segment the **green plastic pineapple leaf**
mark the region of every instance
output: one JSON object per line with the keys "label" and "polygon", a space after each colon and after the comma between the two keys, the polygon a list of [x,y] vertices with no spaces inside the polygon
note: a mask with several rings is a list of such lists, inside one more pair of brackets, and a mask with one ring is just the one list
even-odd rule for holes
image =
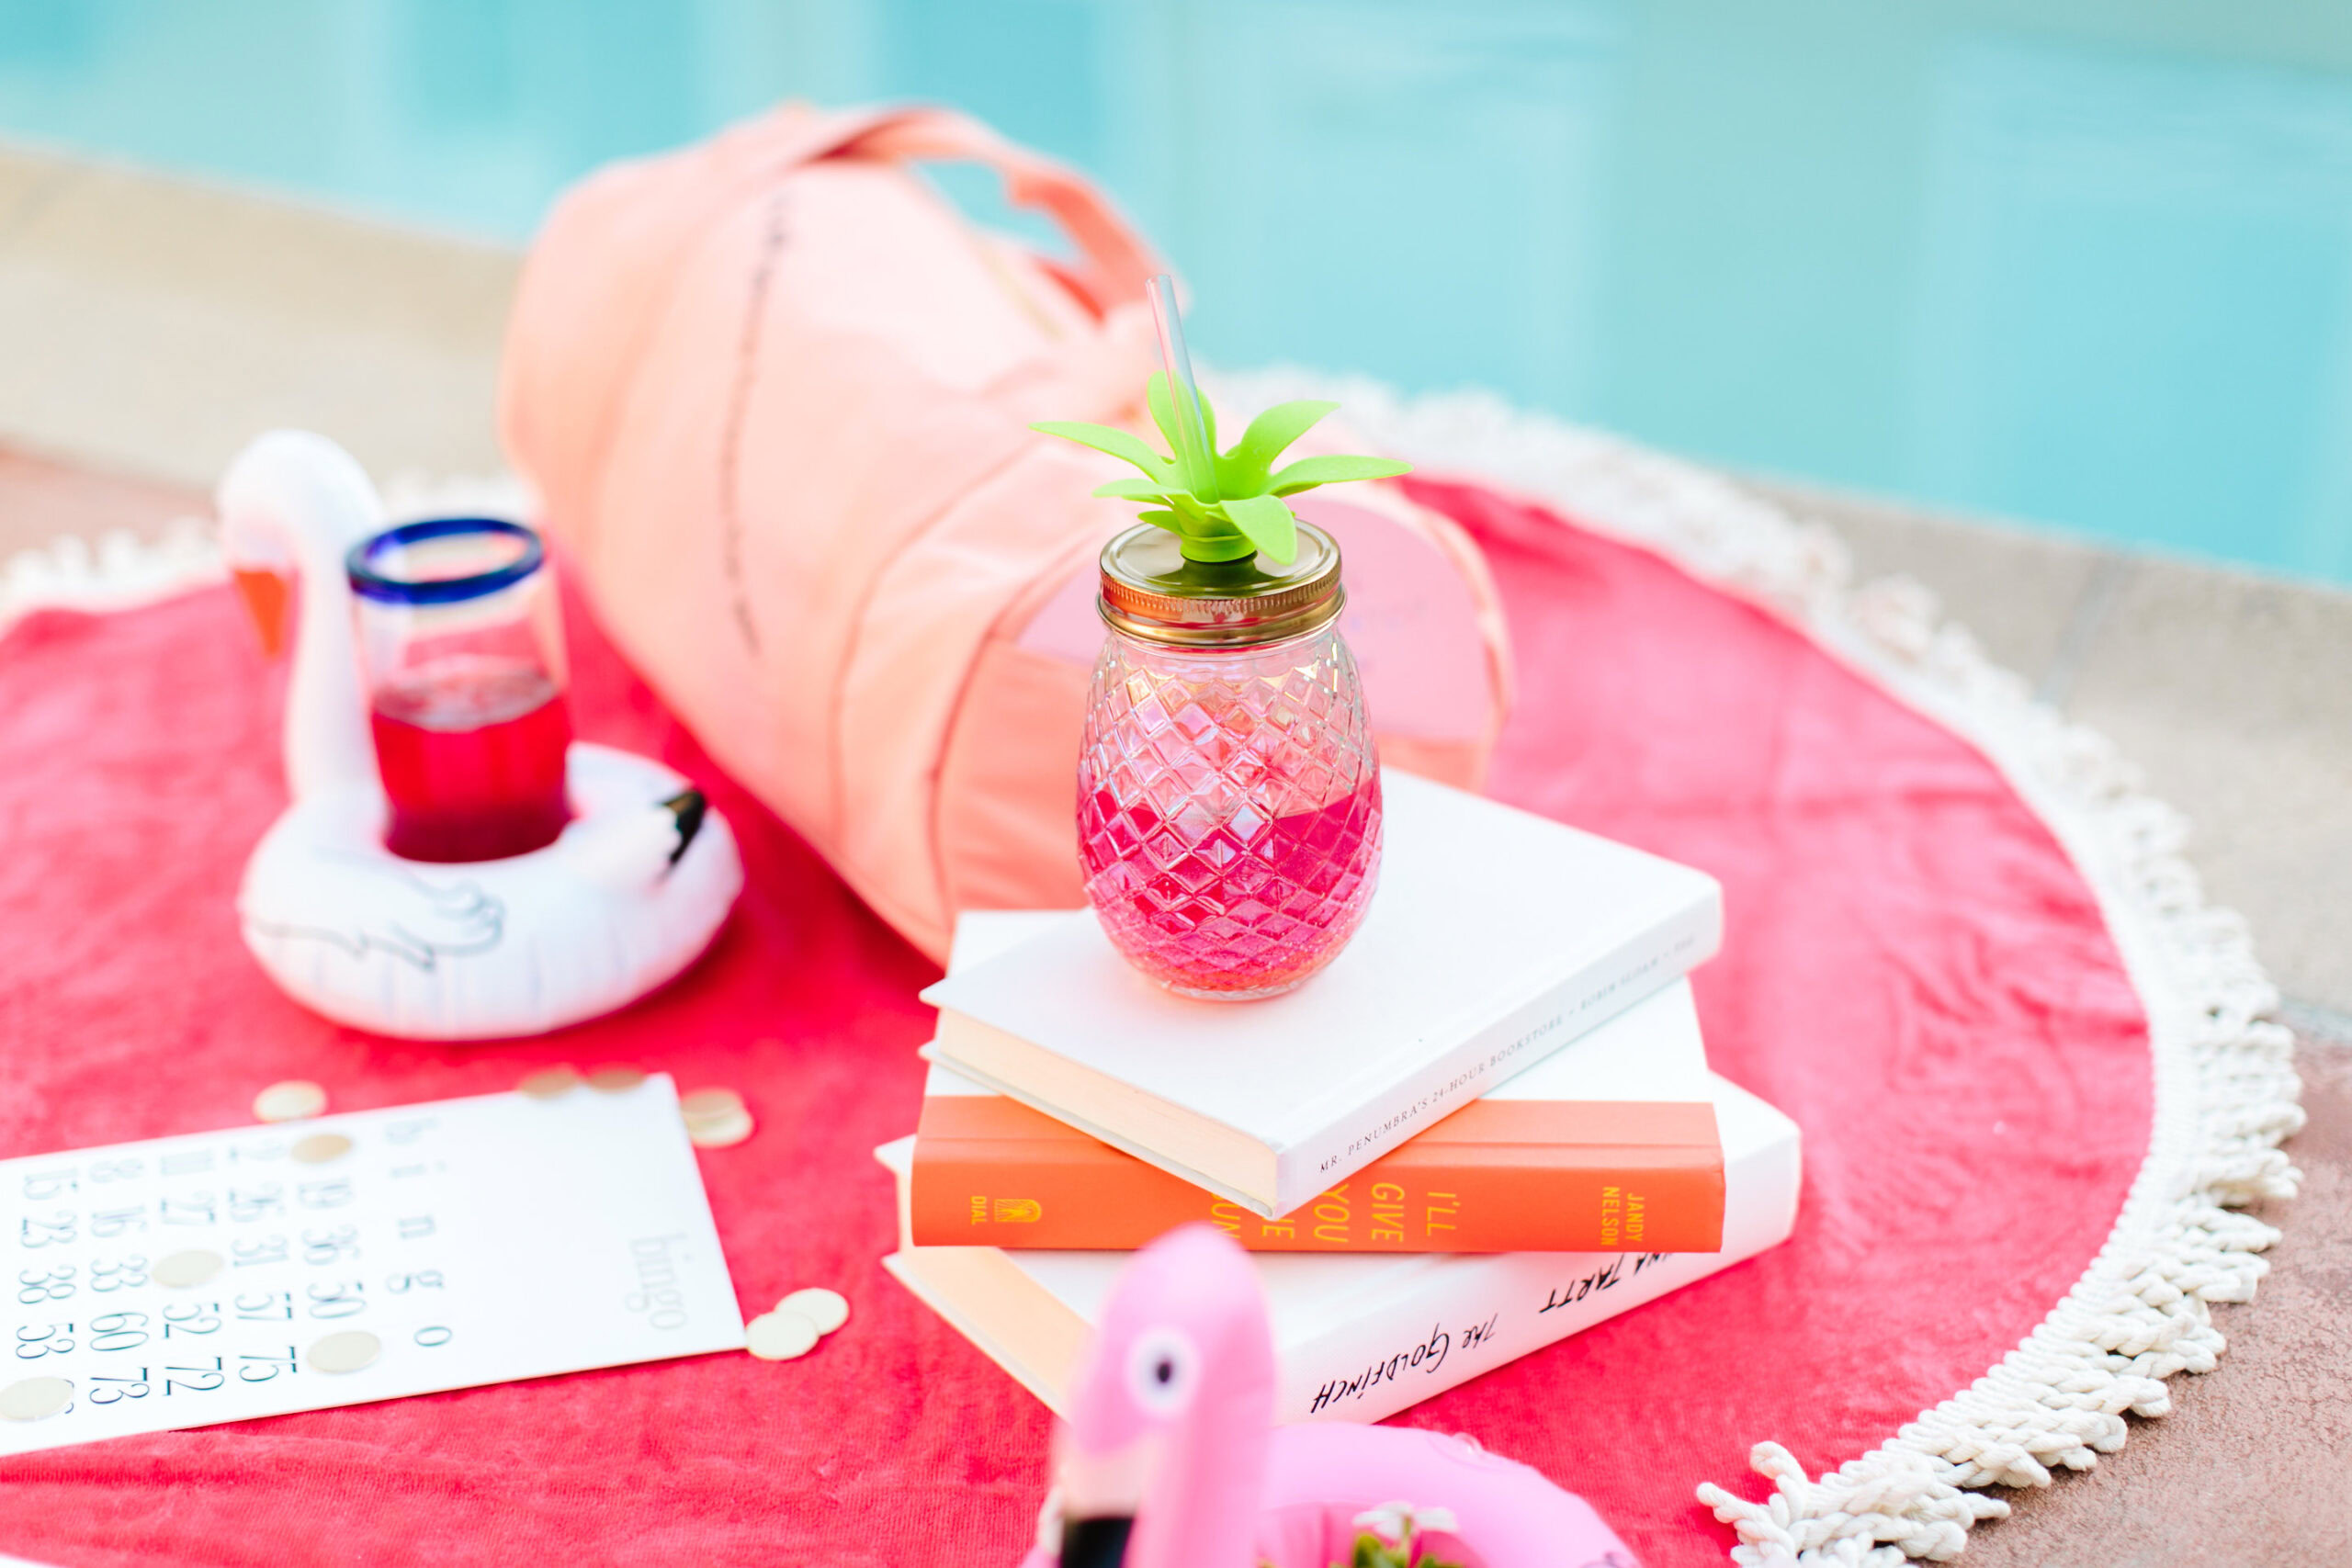
{"label": "green plastic pineapple leaf", "polygon": [[1220,507],[1253,547],[1284,565],[1296,559],[1297,546],[1295,517],[1287,505],[1270,494],[1228,498]]}
{"label": "green plastic pineapple leaf", "polygon": [[1046,422],[1034,424],[1033,429],[1080,444],[1133,464],[1153,479],[1170,483],[1175,478],[1173,465],[1134,434],[1122,429],[1081,422]]}
{"label": "green plastic pineapple leaf", "polygon": [[1259,552],[1284,566],[1297,558],[1296,519],[1283,499],[1327,483],[1396,477],[1409,471],[1409,464],[1361,455],[1306,457],[1276,470],[1273,466],[1286,449],[1338,406],[1326,400],[1300,400],[1261,412],[1230,450],[1217,452],[1215,409],[1204,393],[1199,397],[1199,437],[1182,419],[1166,374],[1154,371],[1147,386],[1146,406],[1170,451],[1165,455],[1128,431],[1085,423],[1046,422],[1031,427],[1120,458],[1142,471],[1143,479],[1115,479],[1095,489],[1096,497],[1148,503],[1138,519],[1176,534],[1185,559],[1204,562],[1242,560]]}
{"label": "green plastic pineapple leaf", "polygon": [[1368,1529],[1358,1536],[1351,1557],[1346,1564],[1334,1564],[1332,1568],[1460,1568],[1459,1564],[1451,1563],[1419,1553],[1418,1546],[1389,1542]]}
{"label": "green plastic pineapple leaf", "polygon": [[1272,476],[1266,489],[1273,496],[1286,496],[1329,483],[1395,477],[1409,471],[1409,465],[1394,460],[1363,456],[1331,455],[1306,458],[1287,466]]}
{"label": "green plastic pineapple leaf", "polygon": [[1143,479],[1116,479],[1097,487],[1091,494],[1098,498],[1144,501],[1158,500],[1171,487],[1170,483]]}
{"label": "green plastic pineapple leaf", "polygon": [[[1166,373],[1153,371],[1147,384],[1147,407],[1173,456],[1171,464],[1184,490],[1207,503],[1220,499],[1210,457],[1214,451],[1214,434],[1206,434],[1207,452],[1195,451],[1189,434],[1178,418],[1176,405]],[[1212,431],[1213,413],[1204,394],[1199,400],[1204,432]]]}
{"label": "green plastic pineapple leaf", "polygon": [[1252,420],[1238,444],[1219,463],[1219,479],[1232,485],[1237,493],[1253,493],[1264,489],[1268,472],[1282,453],[1338,406],[1335,402],[1302,399],[1268,409]]}

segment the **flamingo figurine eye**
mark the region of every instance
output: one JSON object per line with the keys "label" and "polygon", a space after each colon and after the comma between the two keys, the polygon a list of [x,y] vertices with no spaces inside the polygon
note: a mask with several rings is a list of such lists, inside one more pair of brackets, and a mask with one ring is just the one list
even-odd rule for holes
{"label": "flamingo figurine eye", "polygon": [[1182,1410],[1191,1400],[1198,1380],[1199,1355],[1191,1338],[1172,1326],[1148,1330],[1137,1337],[1129,1355],[1127,1370],[1129,1390],[1138,1405],[1155,1416],[1170,1416]]}

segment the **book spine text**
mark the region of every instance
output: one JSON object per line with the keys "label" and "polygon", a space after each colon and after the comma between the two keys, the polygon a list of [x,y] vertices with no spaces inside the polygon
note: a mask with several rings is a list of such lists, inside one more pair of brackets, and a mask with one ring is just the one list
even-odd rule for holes
{"label": "book spine text", "polygon": [[1564,979],[1480,1032],[1407,1083],[1322,1136],[1283,1150],[1278,1157],[1275,1214],[1287,1213],[1331,1183],[1376,1159],[1509,1077],[1581,1036],[1688,973],[1719,949],[1722,931],[1721,897],[1713,892],[1644,936]]}
{"label": "book spine text", "polygon": [[910,1216],[915,1246],[989,1246],[1015,1249],[1132,1250],[1186,1223],[1207,1222],[1252,1252],[1403,1253],[1713,1251],[1720,1243],[1724,1192],[1720,1167],[1688,1157],[1606,1167],[1532,1168],[1476,1162],[1384,1171],[1380,1164],[1329,1189],[1293,1214],[1270,1220],[1106,1146],[1092,1152],[1000,1145],[927,1147],[918,1140]]}

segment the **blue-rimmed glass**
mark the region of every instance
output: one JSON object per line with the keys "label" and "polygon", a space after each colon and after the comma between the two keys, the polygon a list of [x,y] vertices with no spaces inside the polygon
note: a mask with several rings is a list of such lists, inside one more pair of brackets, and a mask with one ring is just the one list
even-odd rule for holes
{"label": "blue-rimmed glass", "polygon": [[568,680],[559,604],[538,536],[522,525],[493,518],[457,517],[406,522],[356,545],[347,557],[379,765],[390,807],[385,842],[394,853],[425,862],[478,861],[526,852],[554,840],[568,818],[563,761],[571,735],[565,695]]}

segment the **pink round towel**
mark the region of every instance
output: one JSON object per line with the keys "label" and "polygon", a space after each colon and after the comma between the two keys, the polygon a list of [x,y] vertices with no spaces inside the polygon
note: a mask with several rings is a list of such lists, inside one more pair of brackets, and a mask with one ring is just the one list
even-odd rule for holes
{"label": "pink round towel", "polygon": [[[2209,1365],[2218,1346],[2201,1303],[2250,1292],[2268,1233],[2223,1206],[2290,1184],[2275,1143],[2294,1122],[2292,1074],[2242,934],[2199,908],[2157,816],[2117,788],[2110,759],[2031,707],[1903,594],[1849,592],[1827,543],[1687,470],[1475,404],[1405,411],[1348,389],[1363,427],[1408,457],[1510,481],[1418,485],[1485,543],[1510,615],[1522,688],[1491,777],[1499,797],[1704,867],[1726,886],[1725,953],[1695,977],[1714,1065],[1794,1116],[1807,1139],[1803,1214],[1788,1246],[1465,1385],[1402,1416],[1530,1462],[1591,1501],[1654,1568],[1860,1536],[1915,1553],[1952,1549],[1995,1479],[2022,1484],[2121,1442],[2123,1410],[2160,1411],[2171,1371]],[[831,1284],[852,1302],[849,1325],[798,1362],[715,1356],[58,1450],[0,1464],[0,1551],[53,1563],[1013,1562],[1027,1544],[1043,1492],[1048,1418],[1036,1403],[880,1272],[895,1230],[889,1183],[869,1152],[913,1123],[932,966],[857,904],[811,852],[716,771],[571,605],[579,732],[663,757],[707,788],[740,829],[751,887],[715,951],[677,984],[622,1015],[531,1043],[458,1048],[386,1042],[321,1022],[274,992],[239,946],[230,900],[246,852],[284,802],[274,740],[278,695],[220,586],[111,614],[33,613],[0,640],[0,1156],[239,1124],[262,1085],[314,1078],[342,1111],[504,1089],[542,1064],[624,1061],[744,1091],[760,1133],[700,1159],[745,1313],[799,1285]],[[1829,1481],[1811,1482],[1768,1447],[1782,1504],[1764,1510],[1750,1448],[1770,1438]]]}

